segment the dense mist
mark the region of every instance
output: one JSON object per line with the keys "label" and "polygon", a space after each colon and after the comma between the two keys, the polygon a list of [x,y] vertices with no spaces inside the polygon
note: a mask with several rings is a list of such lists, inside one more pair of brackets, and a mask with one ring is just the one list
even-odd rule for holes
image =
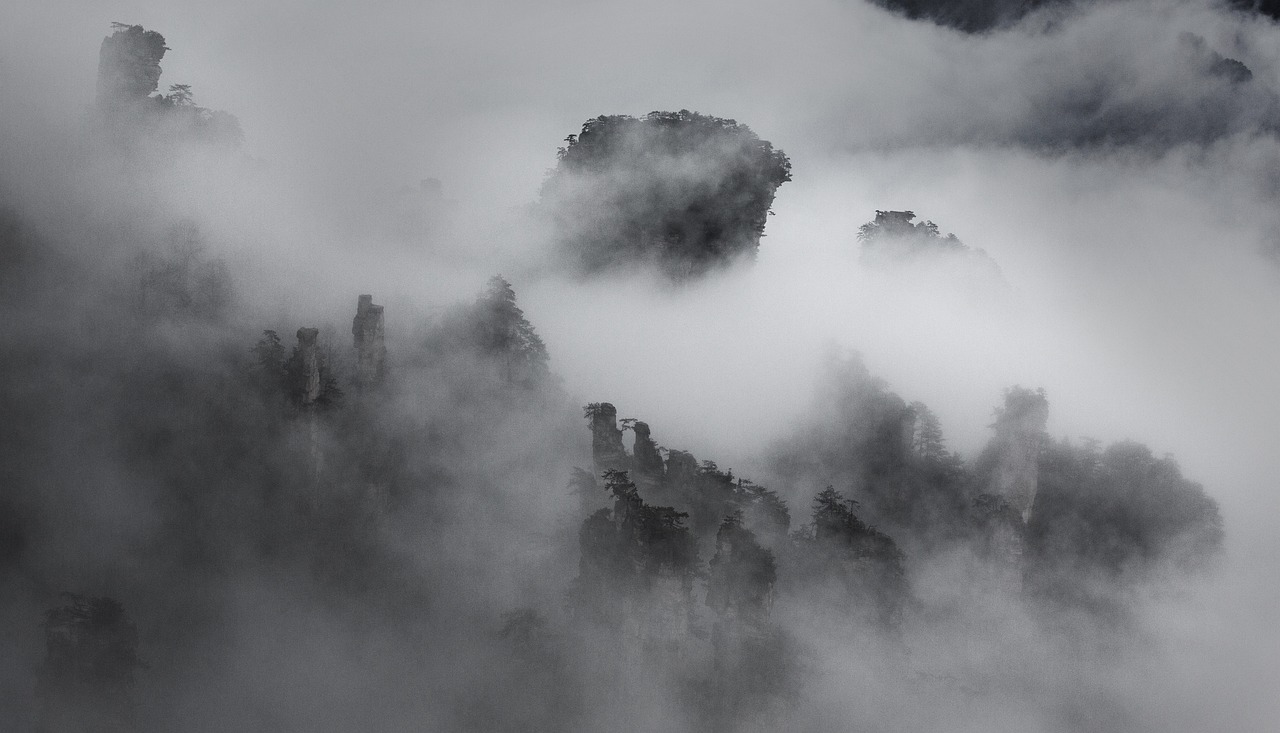
{"label": "dense mist", "polygon": [[1280,406],[1280,31],[1261,6],[1208,2],[915,3],[811,0],[777,5],[714,2],[389,4],[354,13],[313,6],[128,2],[103,9],[59,1],[16,9],[0,31],[0,583],[0,729],[17,731],[432,730],[697,731],[1131,731],[1270,730],[1280,672],[1277,410]]}

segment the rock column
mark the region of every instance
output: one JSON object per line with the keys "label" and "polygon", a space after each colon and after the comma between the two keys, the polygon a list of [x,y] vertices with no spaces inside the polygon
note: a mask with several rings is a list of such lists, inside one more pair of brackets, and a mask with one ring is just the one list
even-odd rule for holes
{"label": "rock column", "polygon": [[300,328],[297,332],[298,348],[301,361],[301,368],[300,385],[302,397],[301,402],[304,407],[312,406],[319,398],[321,391],[321,379],[317,346],[318,328]]}
{"label": "rock column", "polygon": [[617,411],[614,405],[606,402],[593,405],[590,410],[593,460],[597,477],[605,470],[629,470],[628,457],[622,444],[622,432],[617,426]]}
{"label": "rock column", "polygon": [[386,352],[384,334],[383,306],[372,303],[372,295],[363,294],[358,297],[357,314],[353,320],[352,331],[357,357],[355,376],[357,385],[362,389],[368,389],[381,383],[385,376],[386,364]]}

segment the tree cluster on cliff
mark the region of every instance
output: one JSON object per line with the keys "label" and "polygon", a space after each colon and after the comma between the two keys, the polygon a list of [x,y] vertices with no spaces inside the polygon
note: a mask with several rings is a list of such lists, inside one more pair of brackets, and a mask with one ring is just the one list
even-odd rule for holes
{"label": "tree cluster on cliff", "polygon": [[654,602],[649,593],[660,576],[670,577],[678,586],[678,594],[687,597],[692,590],[692,579],[698,568],[698,551],[693,537],[685,523],[688,514],[672,508],[648,504],[641,497],[625,471],[610,470],[604,473],[605,488],[613,500],[613,509],[601,509],[583,521],[580,533],[580,571],[573,589],[573,600],[592,617],[619,625],[628,614],[646,613],[644,607]]}
{"label": "tree cluster on cliff", "polygon": [[1115,583],[1137,583],[1168,574],[1202,570],[1215,558],[1223,539],[1222,521],[1216,502],[1196,483],[1185,479],[1172,456],[1157,458],[1147,446],[1129,440],[1102,448],[1091,440],[1078,445],[1060,441],[1047,443],[1040,459],[1040,483],[1034,510],[1027,525],[1028,588],[1034,595],[1058,605],[1074,605],[1113,614],[1120,613],[1121,600],[1101,591]]}
{"label": "tree cluster on cliff", "polygon": [[997,263],[981,249],[972,249],[963,243],[952,233],[944,235],[932,220],[917,221],[914,211],[885,211],[877,210],[874,219],[861,225],[857,235],[860,246],[860,262],[866,266],[884,269],[902,269],[932,264],[943,268],[940,273],[952,278],[972,279],[978,291],[1001,287],[1003,280]]}
{"label": "tree cluster on cliff", "polygon": [[[632,467],[637,481],[625,480],[626,494],[670,504],[681,517],[689,517],[688,533],[704,555],[713,552],[706,583],[706,604],[716,611],[719,621],[753,637],[769,636],[768,616],[776,582],[789,598],[826,601],[834,618],[864,622],[870,626],[889,627],[897,623],[907,597],[901,550],[890,536],[875,529],[855,513],[856,506],[829,487],[816,496],[812,523],[790,534],[791,514],[786,502],[776,492],[721,469],[712,461],[699,462],[688,452],[669,449],[651,465],[644,456],[656,452],[646,423],[628,418],[621,422],[637,432],[633,453],[627,454],[621,445],[614,405],[594,402],[584,408],[591,425],[596,465],[604,467],[605,486],[613,492],[617,477],[628,475],[620,467]],[[581,549],[584,564],[600,550],[596,543],[588,541],[609,511],[601,510],[584,522]],[[592,561],[587,567],[597,574],[610,564]],[[580,481],[589,488],[594,482],[584,471]],[[842,590],[834,594],[824,590],[835,584]]]}
{"label": "tree cluster on cliff", "polygon": [[790,179],[790,162],[786,155],[739,122],[682,110],[678,112],[653,112],[640,118],[623,115],[601,116],[585,122],[579,135],[570,135],[559,153],[557,165],[543,185],[541,200],[566,253],[584,273],[639,266],[656,267],[675,279],[697,276],[742,258],[754,258],[777,188]]}

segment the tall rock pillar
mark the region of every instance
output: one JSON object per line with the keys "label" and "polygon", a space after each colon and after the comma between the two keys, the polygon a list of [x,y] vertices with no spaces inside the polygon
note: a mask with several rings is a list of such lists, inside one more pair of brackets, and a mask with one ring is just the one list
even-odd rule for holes
{"label": "tall rock pillar", "polygon": [[362,389],[371,388],[381,383],[385,376],[386,366],[386,352],[384,334],[384,306],[373,304],[372,295],[363,294],[358,297],[357,313],[353,320],[352,331],[357,357],[355,375],[357,385]]}
{"label": "tall rock pillar", "polygon": [[301,402],[304,407],[312,406],[319,399],[321,392],[321,380],[317,342],[318,334],[318,328],[299,328],[296,334],[301,365],[300,382],[297,386],[301,395]]}
{"label": "tall rock pillar", "polygon": [[997,417],[993,442],[996,453],[996,462],[989,492],[1003,497],[1026,523],[1029,519],[1038,485],[1038,461],[1045,434],[1048,416],[1048,403],[1043,391],[1036,391],[1015,387],[1006,394],[1005,405]]}
{"label": "tall rock pillar", "polygon": [[593,463],[597,477],[605,470],[629,470],[628,457],[622,443],[622,431],[617,426],[617,410],[610,402],[589,404],[586,411],[591,421]]}
{"label": "tall rock pillar", "polygon": [[635,474],[655,479],[660,479],[664,469],[664,463],[656,444],[651,438],[649,425],[642,421],[636,421],[632,427],[635,437],[633,452],[635,467]]}
{"label": "tall rock pillar", "polygon": [[639,488],[648,496],[653,497],[661,487],[664,475],[665,465],[657,445],[651,437],[649,425],[642,421],[635,421],[632,426],[635,438],[633,449],[632,461],[634,468],[632,472],[633,479]]}
{"label": "tall rock pillar", "polygon": [[323,469],[323,453],[321,447],[319,428],[315,411],[316,404],[321,394],[322,382],[320,370],[320,359],[317,343],[319,329],[303,327],[297,330],[298,350],[300,365],[299,382],[295,388],[299,390],[301,404],[306,414],[308,452],[310,457],[309,466],[312,479],[318,478]]}

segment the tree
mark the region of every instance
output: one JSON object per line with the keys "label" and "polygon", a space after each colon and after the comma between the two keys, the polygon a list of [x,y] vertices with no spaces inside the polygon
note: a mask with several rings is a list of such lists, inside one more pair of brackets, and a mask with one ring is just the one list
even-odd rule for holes
{"label": "tree", "polygon": [[922,402],[916,401],[909,406],[915,418],[915,423],[912,441],[915,452],[922,458],[928,461],[942,461],[948,457],[941,425],[936,415]]}
{"label": "tree", "polygon": [[482,353],[498,360],[502,379],[509,383],[527,385],[539,384],[548,374],[548,355],[544,343],[516,303],[516,295],[510,283],[499,275],[489,279],[485,291],[477,298],[475,323],[477,344]]}
{"label": "tree", "polygon": [[169,87],[170,92],[165,98],[168,103],[174,106],[195,107],[192,95],[191,86],[186,84],[174,84]]}
{"label": "tree", "polygon": [[254,360],[252,371],[252,378],[255,385],[264,395],[281,393],[285,387],[285,349],[277,332],[273,330],[264,330],[261,338],[251,350]]}
{"label": "tree", "polygon": [[233,296],[230,274],[224,260],[206,258],[204,242],[197,224],[189,220],[183,220],[168,229],[161,253],[145,252],[138,258],[137,266],[142,272],[140,296],[142,310],[148,315],[169,318],[187,317],[216,321],[225,315]]}

